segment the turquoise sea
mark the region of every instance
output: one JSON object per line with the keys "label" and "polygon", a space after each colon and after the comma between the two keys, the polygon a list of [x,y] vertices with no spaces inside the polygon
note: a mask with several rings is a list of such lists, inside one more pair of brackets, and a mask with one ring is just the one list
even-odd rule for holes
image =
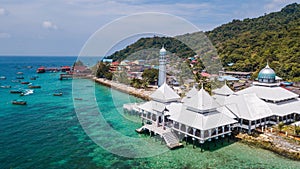
{"label": "turquoise sea", "polygon": [[[168,150],[157,137],[151,137],[137,134],[134,130],[142,125],[137,116],[122,114],[122,104],[130,102],[140,102],[141,100],[123,93],[119,92],[97,84],[88,79],[58,80],[59,73],[53,73],[35,74],[36,69],[41,65],[51,67],[66,65],[71,66],[76,59],[75,57],[19,57],[11,56],[7,57],[1,56],[0,61],[0,76],[5,76],[7,80],[0,80],[0,86],[11,85],[10,89],[0,88],[0,168],[78,168],[299,168],[300,162],[287,159],[269,151],[230,141],[224,141],[224,145],[219,144],[215,147],[211,145],[211,149],[201,152],[198,146],[195,150],[190,143],[183,148]],[[26,85],[11,81],[16,80],[17,72],[23,72],[24,80],[42,86],[42,89],[34,89],[33,95],[21,96],[9,93],[10,90],[22,88],[27,89]],[[27,101],[27,106],[12,105],[11,100],[21,98]],[[62,91],[64,96],[52,96],[56,91]],[[34,75],[38,75],[37,80],[29,80]]]}

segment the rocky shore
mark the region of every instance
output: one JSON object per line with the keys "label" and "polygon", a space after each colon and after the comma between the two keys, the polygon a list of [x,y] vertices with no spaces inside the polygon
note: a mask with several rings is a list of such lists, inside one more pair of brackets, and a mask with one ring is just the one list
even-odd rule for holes
{"label": "rocky shore", "polygon": [[251,145],[265,149],[269,150],[278,154],[294,160],[300,160],[300,145],[295,142],[295,140],[288,140],[279,135],[268,132],[268,133],[259,134],[255,135],[250,135],[242,133],[239,133],[236,137],[246,144]]}
{"label": "rocky shore", "polygon": [[93,80],[98,83],[112,88],[131,95],[135,96],[144,100],[150,100],[150,96],[153,92],[155,90],[154,88],[150,88],[146,90],[144,89],[137,89],[133,87],[123,84],[118,83],[113,81],[102,78],[98,78],[94,77]]}

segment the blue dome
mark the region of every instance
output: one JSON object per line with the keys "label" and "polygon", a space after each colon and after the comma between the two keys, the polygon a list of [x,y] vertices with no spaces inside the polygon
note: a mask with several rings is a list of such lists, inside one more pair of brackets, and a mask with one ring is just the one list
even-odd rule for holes
{"label": "blue dome", "polygon": [[260,83],[261,82],[274,83],[275,81],[276,74],[272,68],[271,69],[267,63],[267,66],[260,71],[258,75],[258,79]]}

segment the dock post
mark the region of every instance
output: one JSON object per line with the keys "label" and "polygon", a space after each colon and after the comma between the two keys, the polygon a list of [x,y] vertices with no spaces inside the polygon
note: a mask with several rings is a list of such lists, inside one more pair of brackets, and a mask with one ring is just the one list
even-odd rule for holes
{"label": "dock post", "polygon": [[195,144],[194,146],[195,142],[195,138],[192,138],[193,142],[193,149],[195,148]]}
{"label": "dock post", "polygon": [[186,145],[188,145],[188,139],[186,134]]}

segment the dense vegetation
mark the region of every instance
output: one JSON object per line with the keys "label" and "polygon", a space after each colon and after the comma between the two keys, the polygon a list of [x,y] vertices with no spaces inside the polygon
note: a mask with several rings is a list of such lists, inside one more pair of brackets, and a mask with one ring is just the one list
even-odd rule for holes
{"label": "dense vegetation", "polygon": [[[231,22],[218,27],[211,31],[206,33],[218,50],[218,53],[222,61],[224,67],[226,67],[230,70],[247,71],[254,71],[254,77],[256,77],[258,71],[264,67],[269,60],[270,65],[278,75],[291,80],[300,81],[300,51],[299,53],[300,45],[300,5],[295,3],[284,7],[281,11],[268,14],[255,19],[234,20]],[[234,63],[231,67],[227,64]]]}
{"label": "dense vegetation", "polygon": [[[216,73],[217,70],[221,70],[221,67],[217,67],[218,63],[216,59],[217,54],[221,60],[222,66],[228,70],[245,71],[254,71],[254,79],[260,70],[266,65],[267,61],[277,74],[285,79],[296,81],[300,81],[300,5],[296,3],[284,7],[281,11],[268,14],[257,18],[240,20],[236,20],[218,27],[211,31],[205,33],[212,43],[217,48],[217,53],[205,39],[204,34],[201,32],[177,36],[175,38],[165,37],[141,38],[136,42],[122,50],[116,52],[108,57],[117,60],[123,60],[135,52],[149,48],[155,48],[160,49],[163,44],[168,51],[175,54],[181,58],[187,58],[198,54],[206,67],[204,68],[209,72]],[[158,52],[154,55],[158,58]]]}
{"label": "dense vegetation", "polygon": [[[124,49],[119,51],[117,51],[110,56],[107,57],[107,58],[119,61],[129,58],[133,58],[132,57],[131,55],[139,51],[145,51],[145,49],[153,48],[160,49],[163,45],[167,50],[167,51],[172,53],[176,53],[177,56],[182,58],[191,57],[195,55],[195,52],[188,48],[188,46],[175,38],[169,37],[161,37],[153,36],[155,37],[143,38],[139,39],[138,41],[128,46]],[[158,58],[159,54],[156,49],[156,53],[151,53],[154,57]]]}

